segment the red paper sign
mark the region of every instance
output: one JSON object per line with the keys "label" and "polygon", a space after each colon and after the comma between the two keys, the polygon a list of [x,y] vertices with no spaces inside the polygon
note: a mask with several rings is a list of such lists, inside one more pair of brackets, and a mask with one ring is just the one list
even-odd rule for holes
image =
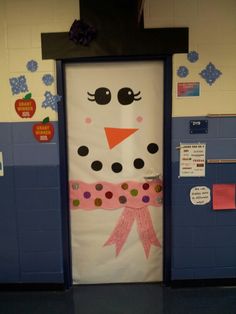
{"label": "red paper sign", "polygon": [[215,210],[219,210],[236,209],[235,198],[235,188],[236,188],[235,184],[214,184],[213,187],[213,209]]}

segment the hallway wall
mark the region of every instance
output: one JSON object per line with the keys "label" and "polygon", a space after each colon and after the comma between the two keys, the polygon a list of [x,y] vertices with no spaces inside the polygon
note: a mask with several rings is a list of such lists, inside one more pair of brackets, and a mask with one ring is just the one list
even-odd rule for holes
{"label": "hallway wall", "polygon": [[[44,32],[66,32],[75,18],[79,18],[79,0],[41,0],[0,0],[0,92],[0,150],[3,154],[4,176],[0,176],[1,197],[0,202],[0,282],[63,282],[63,260],[62,243],[59,165],[57,119],[57,102],[60,95],[56,95],[55,61],[42,61],[40,34]],[[191,188],[198,185],[208,186],[211,190],[214,183],[234,183],[235,165],[207,165],[205,178],[178,178],[179,164],[179,152],[175,148],[181,143],[205,142],[207,158],[235,158],[235,118],[208,118],[207,114],[235,114],[236,92],[236,0],[192,0],[190,6],[187,0],[146,0],[144,11],[145,27],[189,27],[189,54],[173,55],[173,114],[172,145],[173,191],[172,220],[173,227],[172,250],[172,279],[220,278],[236,276],[235,240],[236,230],[236,219],[234,210],[212,211],[212,202],[202,206],[192,205],[189,200],[189,193]],[[38,142],[33,133],[33,127],[47,117],[55,129],[53,137],[49,142]],[[15,108],[16,100],[21,99],[30,93],[36,104],[36,111],[31,118],[21,118]],[[176,97],[178,83],[190,82],[200,82],[200,95],[192,97]],[[208,134],[190,135],[189,121],[194,119],[199,120],[208,119]],[[205,69],[211,62],[214,66],[214,71],[219,70],[221,74],[217,80],[210,85],[199,73]],[[45,74],[55,82],[47,86],[42,79]],[[23,83],[19,79],[22,75],[27,80]],[[34,61],[27,69],[28,61]],[[51,95],[50,100],[45,95]]]}
{"label": "hallway wall", "polygon": [[[236,94],[236,0],[230,0],[223,1],[201,0],[186,1],[172,0],[164,1],[156,0],[147,0],[145,6],[145,27],[189,27],[189,53],[174,55],[173,62],[173,96],[172,145],[172,279],[236,278],[236,241],[236,210],[228,210],[227,205],[221,210],[213,211],[213,184],[234,184],[236,180],[236,164],[206,164],[206,177],[179,177],[180,150],[177,149],[181,143],[206,143],[206,159],[235,159],[236,153],[236,120],[235,116],[209,117],[208,114],[235,114]],[[211,192],[211,201],[205,205],[193,205],[190,199],[190,190],[197,186],[207,186]],[[185,94],[181,97],[177,97],[177,84],[188,83],[197,82],[200,86],[199,96]],[[191,119],[196,122],[207,121],[208,129],[206,133],[191,133],[190,124]],[[214,82],[210,81],[211,75],[218,74],[220,70],[220,75]],[[199,74],[205,70],[207,75],[205,79]],[[214,66],[207,67],[210,63]]]}
{"label": "hallway wall", "polygon": [[[67,31],[73,20],[79,16],[79,3],[75,0],[30,1],[24,0],[0,0],[0,49],[1,53],[0,64],[0,150],[3,156],[3,165],[4,176],[0,176],[0,282],[4,283],[27,282],[64,283],[61,219],[59,158],[56,105],[53,101],[56,91],[55,61],[43,61],[41,57],[41,32],[50,32]],[[15,106],[16,101],[23,98],[30,93],[36,104],[36,110],[31,118],[21,117],[17,112]],[[43,121],[47,116],[54,131],[53,138],[49,141],[38,141],[33,134],[33,127]],[[45,92],[52,94],[51,103],[48,100],[46,108],[42,106],[46,99]],[[44,75],[48,75],[49,81],[54,80],[51,85],[46,85],[42,79]],[[28,106],[26,102],[20,108],[24,111]],[[28,61],[33,62],[31,67],[27,68]],[[14,84],[9,83],[12,78]],[[19,80],[23,77],[25,82]],[[39,128],[45,128],[41,124]]]}

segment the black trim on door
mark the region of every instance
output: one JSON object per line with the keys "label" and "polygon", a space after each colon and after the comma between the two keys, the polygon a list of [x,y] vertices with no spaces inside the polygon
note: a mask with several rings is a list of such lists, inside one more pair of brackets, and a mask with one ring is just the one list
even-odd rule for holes
{"label": "black trim on door", "polygon": [[[172,91],[172,57],[170,56],[162,57],[164,56],[145,56],[147,57],[131,58],[124,57],[114,58],[93,58],[92,62],[127,61],[146,61],[150,60],[163,61],[164,65],[164,108],[163,119],[164,123],[163,142],[163,167],[164,189],[163,222],[163,234],[164,238],[163,243],[164,247],[163,256],[163,277],[164,284],[169,285],[171,278],[171,135]],[[60,162],[61,201],[62,215],[63,252],[63,264],[65,287],[68,288],[72,285],[72,271],[71,254],[70,231],[69,203],[68,178],[67,142],[66,106],[65,101],[66,97],[65,90],[65,65],[74,62],[82,63],[86,60],[84,59],[57,61],[57,93],[63,97],[58,107],[59,148]],[[91,62],[90,57],[85,62]]]}

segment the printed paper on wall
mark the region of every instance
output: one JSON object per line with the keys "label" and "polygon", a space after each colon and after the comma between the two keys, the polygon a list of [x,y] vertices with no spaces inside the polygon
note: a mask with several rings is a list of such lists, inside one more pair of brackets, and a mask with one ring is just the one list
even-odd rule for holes
{"label": "printed paper on wall", "polygon": [[1,151],[0,153],[0,176],[4,176],[3,165],[3,155]]}
{"label": "printed paper on wall", "polygon": [[198,143],[192,143],[190,144],[180,144],[180,161],[179,176],[182,177],[203,177],[205,176],[205,172],[206,150],[206,144]]}

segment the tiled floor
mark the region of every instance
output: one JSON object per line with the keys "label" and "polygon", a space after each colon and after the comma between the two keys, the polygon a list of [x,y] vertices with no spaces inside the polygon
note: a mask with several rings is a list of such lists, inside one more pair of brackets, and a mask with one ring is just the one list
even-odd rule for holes
{"label": "tiled floor", "polygon": [[3,314],[101,314],[198,314],[236,314],[236,287],[218,287],[214,288],[210,287],[198,288],[177,288],[163,287],[157,284],[127,284],[125,285],[105,285],[83,286],[75,286],[69,291],[12,292],[0,292],[0,313]]}

